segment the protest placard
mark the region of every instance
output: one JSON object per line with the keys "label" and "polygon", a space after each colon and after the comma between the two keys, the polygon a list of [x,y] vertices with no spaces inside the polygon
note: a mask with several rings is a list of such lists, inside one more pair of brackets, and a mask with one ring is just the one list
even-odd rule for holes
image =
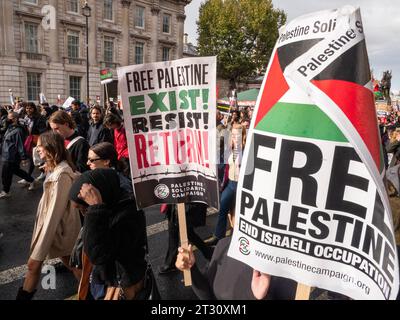
{"label": "protest placard", "polygon": [[324,11],[297,18],[280,29],[279,35],[257,103],[246,146],[238,186],[235,229],[228,254],[262,272],[293,279],[299,283],[338,292],[355,299],[395,299],[399,288],[399,267],[390,205],[382,179],[384,168],[365,40],[360,11],[350,6],[336,10]]}
{"label": "protest placard", "polygon": [[100,76],[101,84],[105,85],[106,84],[112,82],[113,82],[113,74],[111,70],[109,69],[103,69],[101,70],[100,71]]}
{"label": "protest placard", "polygon": [[75,100],[75,98],[70,96],[71,97],[68,97],[65,101],[62,106],[63,109],[68,109],[73,101]]}
{"label": "protest placard", "polygon": [[216,170],[216,132],[215,128],[216,106],[216,57],[205,57],[129,66],[118,69],[119,87],[123,108],[129,150],[132,175],[137,204],[141,208],[163,203],[172,203],[202,202],[217,209],[219,204]]}

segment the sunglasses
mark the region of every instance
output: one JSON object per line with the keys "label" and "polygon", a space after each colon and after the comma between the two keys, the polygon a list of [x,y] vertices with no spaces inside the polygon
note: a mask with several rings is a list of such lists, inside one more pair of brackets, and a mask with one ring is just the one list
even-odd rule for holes
{"label": "sunglasses", "polygon": [[88,162],[92,163],[99,160],[103,160],[100,158],[96,158],[94,159],[88,159]]}

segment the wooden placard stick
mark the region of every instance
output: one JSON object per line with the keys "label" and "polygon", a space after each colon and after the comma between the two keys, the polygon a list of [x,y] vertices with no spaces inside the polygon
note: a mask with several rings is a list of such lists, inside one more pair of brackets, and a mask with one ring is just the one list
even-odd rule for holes
{"label": "wooden placard stick", "polygon": [[297,287],[295,300],[309,300],[311,289],[311,287],[300,283],[298,283]]}
{"label": "wooden placard stick", "polygon": [[[186,223],[185,204],[183,203],[178,203],[178,215],[179,227],[180,239],[181,247],[187,250],[188,248],[187,227]],[[185,286],[190,286],[192,285],[191,274],[190,270],[184,270],[184,282]]]}

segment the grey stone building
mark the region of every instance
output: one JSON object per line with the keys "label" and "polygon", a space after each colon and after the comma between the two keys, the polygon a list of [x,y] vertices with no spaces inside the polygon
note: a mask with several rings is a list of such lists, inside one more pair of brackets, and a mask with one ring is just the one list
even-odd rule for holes
{"label": "grey stone building", "polygon": [[188,41],[188,34],[186,33],[184,34],[183,47],[183,56],[184,58],[197,57],[199,56],[198,50],[196,46],[189,42]]}
{"label": "grey stone building", "polygon": [[[86,101],[86,18],[82,15],[83,0],[0,0],[0,104],[9,104],[9,88],[13,91],[14,97],[21,97],[27,101],[38,101],[40,92],[44,93],[50,104],[56,103],[58,95],[64,100],[69,96]],[[88,19],[89,77],[89,93],[91,101],[100,97],[101,103],[104,103],[104,88],[100,83],[100,70],[110,68],[114,75],[114,81],[108,85],[110,97],[117,97],[117,80],[116,68],[120,66],[177,59],[183,56],[185,7],[192,0],[87,0],[88,4],[91,8],[91,15]]]}

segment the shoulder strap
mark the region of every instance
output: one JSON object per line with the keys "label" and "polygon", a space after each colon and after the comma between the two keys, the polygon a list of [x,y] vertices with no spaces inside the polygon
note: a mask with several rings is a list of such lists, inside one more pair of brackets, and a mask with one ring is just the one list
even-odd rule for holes
{"label": "shoulder strap", "polygon": [[66,148],[68,151],[73,145],[74,144],[78,141],[85,138],[81,137],[83,136],[78,136],[76,137],[72,140],[71,140]]}

